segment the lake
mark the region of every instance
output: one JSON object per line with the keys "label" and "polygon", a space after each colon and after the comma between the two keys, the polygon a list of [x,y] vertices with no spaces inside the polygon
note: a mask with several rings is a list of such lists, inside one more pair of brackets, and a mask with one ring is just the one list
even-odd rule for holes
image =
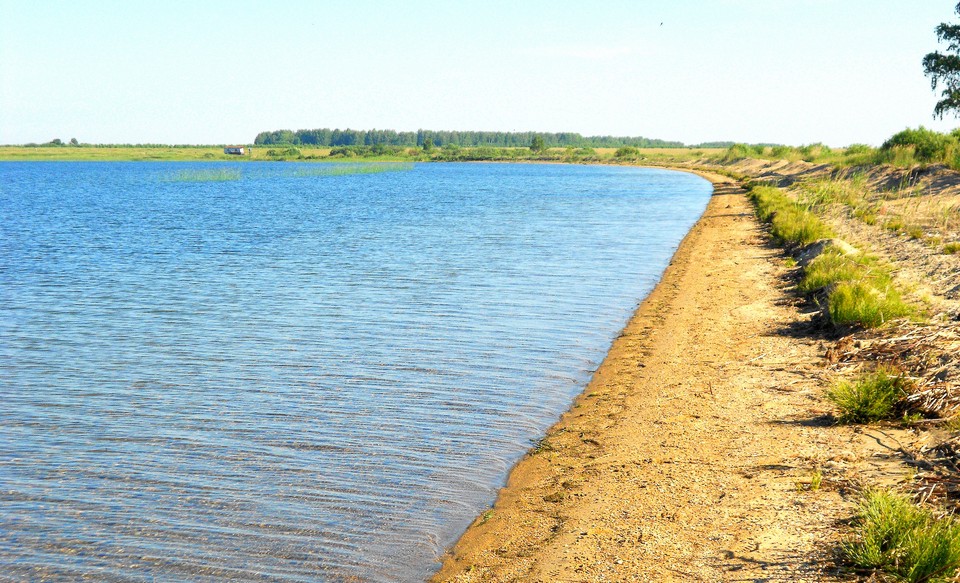
{"label": "lake", "polygon": [[0,163],[0,547],[0,580],[199,581],[417,581],[430,576],[440,555],[494,499],[510,468],[570,405],[707,203],[713,187],[701,177],[672,171],[621,167],[529,164],[440,164],[388,165],[360,174],[355,167],[294,163]]}

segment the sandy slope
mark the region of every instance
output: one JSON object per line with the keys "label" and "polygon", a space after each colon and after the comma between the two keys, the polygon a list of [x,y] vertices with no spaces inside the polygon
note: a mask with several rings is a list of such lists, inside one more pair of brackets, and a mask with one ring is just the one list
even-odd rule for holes
{"label": "sandy slope", "polygon": [[640,307],[579,400],[551,431],[538,449],[516,465],[493,510],[480,516],[446,557],[434,581],[777,581],[830,580],[821,557],[836,543],[836,528],[827,528],[851,507],[836,484],[812,492],[807,486],[816,468],[825,468],[829,485],[831,468],[855,462],[862,454],[861,438],[848,429],[826,427],[817,419],[826,412],[819,397],[822,346],[791,331],[800,317],[788,294],[781,252],[769,246],[742,191],[720,176],[709,176],[718,186],[705,214],[685,239],[658,287]]}

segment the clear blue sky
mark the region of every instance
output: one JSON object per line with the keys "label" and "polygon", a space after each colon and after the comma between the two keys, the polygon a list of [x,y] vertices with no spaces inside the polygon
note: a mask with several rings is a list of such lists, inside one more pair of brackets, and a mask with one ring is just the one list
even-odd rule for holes
{"label": "clear blue sky", "polygon": [[575,131],[584,134],[639,135],[694,143],[715,140],[801,144],[821,141],[836,147],[858,142],[877,144],[900,129],[922,125],[946,131],[960,125],[954,117],[937,122],[930,117],[936,98],[921,70],[922,56],[938,47],[933,29],[941,21],[957,21],[953,0],[611,0],[405,1],[85,0],[0,0],[0,145],[74,138],[87,143],[247,143],[261,130],[316,128]]}

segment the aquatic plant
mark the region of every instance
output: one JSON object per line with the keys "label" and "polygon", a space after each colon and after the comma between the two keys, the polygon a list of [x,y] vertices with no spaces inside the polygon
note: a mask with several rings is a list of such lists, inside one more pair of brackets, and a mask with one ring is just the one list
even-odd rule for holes
{"label": "aquatic plant", "polygon": [[328,164],[318,164],[307,167],[303,166],[292,169],[285,173],[287,176],[300,177],[329,176],[339,176],[361,174],[372,174],[409,171],[414,168],[414,163],[398,162],[379,162],[374,163]]}
{"label": "aquatic plant", "polygon": [[185,169],[166,175],[161,179],[165,182],[218,182],[240,180],[242,176],[241,170],[236,168],[206,168],[202,169]]}

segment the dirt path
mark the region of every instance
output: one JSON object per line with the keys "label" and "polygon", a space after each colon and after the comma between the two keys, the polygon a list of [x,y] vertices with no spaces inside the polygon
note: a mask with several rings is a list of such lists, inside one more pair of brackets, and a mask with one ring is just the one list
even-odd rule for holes
{"label": "dirt path", "polygon": [[808,488],[817,468],[831,471],[857,462],[862,437],[847,429],[829,428],[817,421],[826,411],[820,397],[821,345],[790,332],[800,317],[782,279],[786,271],[779,251],[768,246],[742,190],[720,177],[711,177],[718,185],[705,214],[685,239],[659,285],[634,316],[581,397],[534,451],[517,465],[493,509],[477,519],[446,558],[434,581],[596,582],[601,581],[781,581],[830,580],[819,558],[835,543],[836,530],[828,527],[851,507],[837,487]]}

